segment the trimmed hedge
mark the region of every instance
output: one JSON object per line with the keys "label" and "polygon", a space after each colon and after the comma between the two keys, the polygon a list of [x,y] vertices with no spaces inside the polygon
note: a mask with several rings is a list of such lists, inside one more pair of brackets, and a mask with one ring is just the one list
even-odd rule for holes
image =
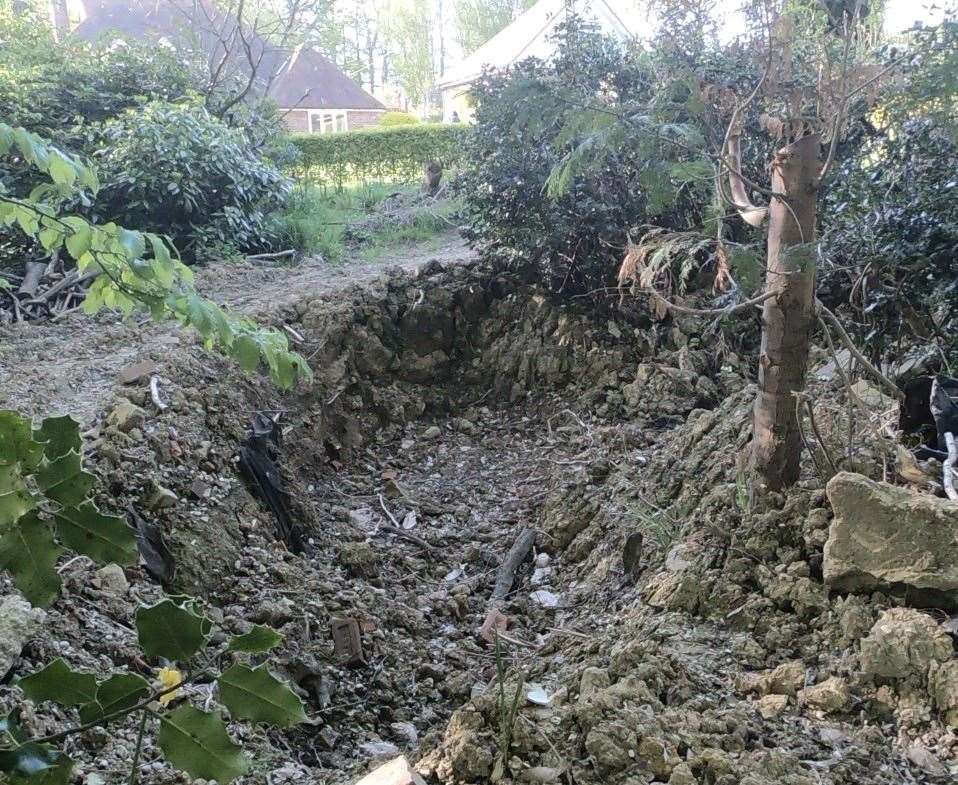
{"label": "trimmed hedge", "polygon": [[373,128],[337,134],[295,134],[290,138],[302,156],[296,167],[304,177],[340,187],[349,182],[416,182],[422,179],[424,164],[437,159],[446,169],[459,164],[470,131],[469,127],[461,125],[423,124],[382,128]]}

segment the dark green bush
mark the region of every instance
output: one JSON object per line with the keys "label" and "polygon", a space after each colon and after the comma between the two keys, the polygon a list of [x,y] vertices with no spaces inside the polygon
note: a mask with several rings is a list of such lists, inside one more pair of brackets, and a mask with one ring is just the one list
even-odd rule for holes
{"label": "dark green bush", "polygon": [[102,186],[97,204],[97,216],[170,236],[181,251],[194,258],[214,249],[254,250],[269,245],[265,217],[283,202],[291,189],[288,179],[252,147],[246,135],[214,118],[201,106],[155,102],[125,113],[96,129],[97,165]]}
{"label": "dark green bush", "polygon": [[424,166],[428,161],[439,160],[446,169],[459,163],[466,140],[470,134],[470,128],[460,125],[417,124],[325,135],[311,134],[296,134],[291,139],[302,155],[298,167],[304,176],[320,183],[333,185],[339,188],[350,182],[415,182],[421,180]]}
{"label": "dark green bush", "polygon": [[542,280],[567,293],[597,290],[612,285],[631,230],[639,235],[653,219],[661,227],[683,230],[699,225],[704,201],[700,188],[663,181],[645,164],[657,158],[634,135],[624,134],[621,143],[609,146],[587,170],[572,177],[559,195],[547,194],[547,181],[575,140],[562,141],[583,106],[564,100],[571,91],[607,104],[612,109],[649,101],[659,86],[648,57],[626,51],[574,18],[560,30],[558,56],[548,63],[535,59],[524,60],[506,72],[485,73],[472,90],[477,103],[475,121],[459,186],[464,199],[469,239],[519,263],[537,265]]}

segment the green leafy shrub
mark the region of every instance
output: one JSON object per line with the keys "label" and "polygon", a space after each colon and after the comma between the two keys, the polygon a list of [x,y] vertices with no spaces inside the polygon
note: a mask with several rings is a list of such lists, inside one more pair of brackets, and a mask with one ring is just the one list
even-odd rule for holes
{"label": "green leafy shrub", "polygon": [[399,111],[387,111],[379,118],[378,125],[384,127],[391,127],[405,125],[415,125],[420,123],[419,118],[407,112]]}
{"label": "green leafy shrub", "polygon": [[98,216],[168,235],[185,253],[196,256],[207,246],[228,244],[241,251],[261,248],[268,243],[265,231],[266,215],[281,205],[290,191],[290,181],[252,148],[243,132],[228,127],[200,106],[154,102],[105,122],[96,132],[98,170],[102,185],[95,212]]}
{"label": "green leafy shrub", "polygon": [[349,182],[416,182],[422,179],[424,164],[436,159],[448,168],[460,163],[463,147],[470,132],[468,127],[452,125],[419,124],[384,128],[376,128],[338,134],[297,134],[291,138],[301,154],[299,169],[307,178],[339,188]]}
{"label": "green leafy shrub", "polygon": [[175,248],[160,234],[130,230],[111,222],[101,225],[64,211],[64,202],[94,204],[100,187],[95,172],[82,162],[26,130],[0,123],[0,160],[10,158],[44,176],[23,195],[12,193],[0,179],[0,240],[15,229],[50,253],[65,251],[75,262],[78,274],[89,273],[95,276],[82,306],[90,314],[105,306],[128,313],[138,306],[147,307],[155,318],[173,317],[198,331],[209,349],[217,345],[250,372],[265,363],[272,378],[280,387],[289,388],[300,378],[311,378],[310,366],[299,354],[289,351],[287,339],[280,331],[261,328],[251,320],[233,315],[200,296],[194,288],[192,271],[181,262]]}
{"label": "green leafy shrub", "polygon": [[[612,285],[631,233],[654,221],[659,226],[680,231],[698,227],[708,202],[700,185],[711,177],[693,160],[671,159],[685,168],[662,173],[663,152],[609,113],[649,101],[658,93],[661,79],[647,56],[631,54],[574,18],[560,28],[557,57],[547,63],[530,57],[505,72],[486,72],[475,86],[476,116],[459,185],[470,239],[519,263],[536,265],[544,281],[566,292],[595,290]],[[692,96],[687,89],[671,100],[679,105],[678,117]],[[673,123],[671,134],[687,134],[686,127]],[[588,112],[591,103],[602,104],[604,112]],[[607,136],[597,144],[594,139],[603,132]],[[576,137],[589,135],[581,145]]]}
{"label": "green leafy shrub", "polygon": [[[303,704],[296,694],[262,665],[251,667],[242,660],[268,651],[282,641],[278,633],[261,625],[231,639],[222,651],[210,651],[211,623],[197,600],[179,596],[138,608],[134,618],[139,645],[146,657],[176,663],[159,669],[157,687],[136,673],[116,672],[103,679],[92,673],[74,670],[60,658],[15,683],[36,704],[52,702],[78,710],[79,723],[65,731],[38,738],[27,737],[16,712],[0,719],[0,770],[13,785],[54,785],[70,781],[72,762],[55,744],[70,735],[140,714],[139,739],[131,765],[131,783],[136,781],[143,733],[151,717],[159,723],[158,744],[168,761],[191,775],[226,783],[247,772],[251,763],[240,746],[231,740],[221,713],[188,704],[187,686],[194,681],[216,679],[218,697],[232,719],[287,727],[306,720]],[[138,551],[134,535],[122,517],[103,515],[89,498],[95,478],[83,470],[79,423],[68,416],[47,418],[35,429],[32,421],[12,411],[0,411],[0,568],[10,572],[16,585],[32,603],[46,607],[57,598],[61,584],[55,565],[66,547],[99,563],[136,564]],[[222,658],[232,659],[232,664],[220,672]]]}

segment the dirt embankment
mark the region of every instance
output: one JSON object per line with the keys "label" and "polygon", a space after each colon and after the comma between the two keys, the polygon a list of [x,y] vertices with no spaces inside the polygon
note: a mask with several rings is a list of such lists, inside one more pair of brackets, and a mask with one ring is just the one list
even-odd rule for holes
{"label": "dirt embankment", "polygon": [[[104,506],[132,507],[162,528],[176,559],[176,584],[206,598],[222,638],[255,622],[272,624],[286,635],[273,666],[297,683],[316,723],[286,732],[232,729],[258,759],[250,782],[352,782],[377,760],[406,752],[427,778],[447,784],[489,782],[498,762],[506,781],[585,783],[831,783],[947,781],[957,742],[923,682],[873,674],[860,657],[878,615],[901,602],[887,595],[829,596],[822,582],[822,547],[831,514],[819,482],[810,476],[794,494],[753,508],[742,491],[739,455],[747,442],[752,394],[745,360],[692,320],[653,326],[640,315],[597,321],[575,304],[554,302],[524,277],[470,263],[446,267],[437,263],[323,297],[305,291],[267,312],[293,335],[317,372],[314,386],[285,395],[184,340],[144,346],[170,408],[158,412],[144,383],[101,385],[88,434],[93,466],[104,482]],[[18,673],[60,654],[76,666],[142,668],[127,621],[135,604],[160,592],[141,570],[129,570],[119,586],[79,559],[64,569],[65,596],[49,611],[49,629],[25,649]],[[296,555],[277,540],[275,519],[237,472],[238,449],[256,412],[277,416],[282,432],[281,462],[294,521],[305,529],[306,548]],[[509,622],[502,645],[510,697],[521,671],[525,684],[508,754],[501,755],[502,724],[495,654],[477,632],[486,615],[498,565],[523,527],[538,529],[535,558],[522,565],[501,610]],[[134,742],[133,727],[71,741],[82,770],[120,778]],[[335,659],[330,622],[345,616],[359,623],[364,663],[348,668]],[[142,781],[179,781],[148,743]],[[29,716],[37,733],[54,730],[68,717]],[[902,624],[920,638],[921,622],[909,617]]]}

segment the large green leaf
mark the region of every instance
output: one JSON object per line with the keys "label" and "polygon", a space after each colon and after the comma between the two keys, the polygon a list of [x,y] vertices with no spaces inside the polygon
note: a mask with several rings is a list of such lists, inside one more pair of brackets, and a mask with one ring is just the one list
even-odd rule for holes
{"label": "large green leaf", "polygon": [[21,679],[18,684],[26,696],[35,702],[46,701],[53,701],[65,706],[79,705],[95,700],[97,693],[97,682],[94,673],[75,671],[61,658],[57,658],[39,671]]}
{"label": "large green leaf", "polygon": [[80,504],[87,496],[94,484],[94,476],[82,470],[82,457],[77,451],[71,451],[46,463],[37,470],[35,475],[38,488],[49,498],[67,507]]}
{"label": "large green leaf", "polygon": [[80,707],[80,720],[86,723],[134,706],[149,693],[149,683],[143,678],[136,674],[128,673],[117,673],[100,684],[96,692],[95,700]]}
{"label": "large green leaf", "polygon": [[68,547],[101,563],[113,562],[122,565],[131,565],[137,562],[137,551],[135,535],[122,517],[103,515],[91,501],[78,506],[65,508],[55,514],[61,541]]}
{"label": "large green leaf", "polygon": [[287,727],[304,721],[306,717],[302,701],[289,687],[269,673],[265,664],[253,669],[238,662],[222,673],[218,680],[220,698],[234,719],[245,719],[272,724],[281,727]]}
{"label": "large green leaf", "polygon": [[31,742],[6,750],[0,750],[0,771],[6,775],[6,782],[10,785],[65,785],[69,782],[72,766],[71,759],[51,745],[41,745]]}
{"label": "large green leaf", "polygon": [[6,531],[10,527],[22,516],[36,506],[36,498],[27,490],[19,470],[19,466],[15,464],[7,465],[0,463],[0,532]]}
{"label": "large green leaf", "polygon": [[158,743],[167,759],[174,765],[196,778],[213,779],[220,783],[227,783],[248,772],[250,762],[242,752],[242,748],[230,740],[220,713],[206,713],[188,705],[184,705],[161,718]]}
{"label": "large green leaf", "polygon": [[63,456],[72,451],[81,452],[80,423],[68,415],[57,417],[50,417],[43,420],[39,428],[35,430],[33,437],[35,441],[42,444],[44,456],[51,461]]}
{"label": "large green leaf", "polygon": [[55,568],[56,560],[64,550],[55,544],[51,528],[31,512],[24,516],[12,527],[0,536],[0,567],[10,572],[17,587],[32,604],[42,607],[49,605],[59,593],[61,582]]}
{"label": "large green leaf", "polygon": [[32,424],[30,420],[21,416],[17,412],[3,409],[0,413],[0,465],[11,465],[20,462],[23,466],[25,471],[30,471],[38,465],[43,455],[43,445],[33,440]]}
{"label": "large green leaf", "polygon": [[205,645],[211,626],[210,621],[186,604],[179,604],[170,599],[166,599],[152,606],[139,608],[136,613],[136,621],[139,643],[145,654],[151,657],[163,657],[170,660],[186,661]]}
{"label": "large green leaf", "polygon": [[255,625],[250,631],[244,634],[232,637],[228,645],[228,651],[252,653],[264,653],[274,648],[281,643],[283,639],[281,635],[271,628],[263,625]]}

